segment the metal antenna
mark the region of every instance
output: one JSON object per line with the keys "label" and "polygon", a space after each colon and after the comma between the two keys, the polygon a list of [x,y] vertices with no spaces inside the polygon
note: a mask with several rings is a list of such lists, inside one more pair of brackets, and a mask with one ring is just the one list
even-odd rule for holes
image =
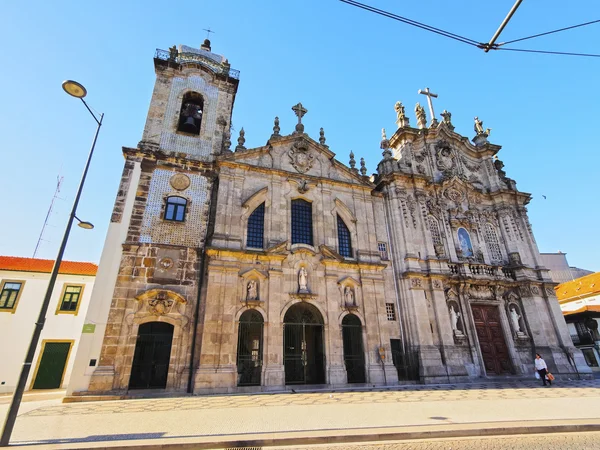
{"label": "metal antenna", "polygon": [[61,185],[63,181],[64,177],[58,174],[57,179],[57,183],[54,195],[49,208],[39,237],[33,254],[33,258],[35,258],[37,254],[40,245],[43,240],[43,236],[51,214],[53,210],[54,204],[60,192]]}

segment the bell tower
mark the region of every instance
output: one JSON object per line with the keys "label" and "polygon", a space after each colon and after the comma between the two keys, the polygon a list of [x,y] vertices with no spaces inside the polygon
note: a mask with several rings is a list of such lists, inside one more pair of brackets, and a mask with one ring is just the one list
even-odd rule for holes
{"label": "bell tower", "polygon": [[229,133],[232,110],[239,80],[239,71],[232,69],[226,58],[211,51],[211,42],[206,38],[199,50],[182,44],[177,49],[174,45],[168,51],[157,49],[154,58],[156,80],[142,139],[138,147],[149,150],[159,150],[167,155],[173,153],[183,153],[192,160],[210,161],[223,150],[223,136]]}
{"label": "bell tower", "polygon": [[210,42],[207,38],[199,49],[182,45],[165,50],[156,50],[154,57],[156,79],[142,139],[135,148],[123,147],[125,164],[98,271],[96,285],[86,319],[92,333],[82,335],[67,395],[124,392],[130,389],[164,389],[174,392],[184,392],[190,389],[198,350],[198,300],[202,291],[204,247],[215,214],[213,198],[218,184],[216,157],[229,149],[229,133],[233,105],[240,73],[232,69],[225,58],[212,52]]}

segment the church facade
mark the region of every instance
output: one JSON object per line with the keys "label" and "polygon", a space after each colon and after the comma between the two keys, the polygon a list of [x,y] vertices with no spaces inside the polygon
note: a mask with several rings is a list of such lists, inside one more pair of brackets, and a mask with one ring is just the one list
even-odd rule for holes
{"label": "church facade", "polygon": [[380,144],[382,155],[375,175],[368,176],[362,159],[358,170],[352,153],[348,165],[337,160],[322,131],[315,141],[305,132],[302,119],[308,110],[300,103],[291,108],[298,121],[293,131],[282,133],[278,117],[264,147],[246,148],[243,128],[233,149],[229,127],[240,74],[205,41],[200,49],[183,46],[155,53],[156,82],[142,139],[136,148],[124,148],[125,165],[86,322],[95,325],[93,333],[82,334],[68,395],[122,394],[145,389],[200,393],[273,391],[292,386],[392,385],[402,383],[460,382],[486,377],[531,375],[534,353],[541,353],[554,374],[588,376],[589,370],[579,350],[574,347],[553,290],[555,285],[543,265],[526,213],[530,195],[516,190],[516,183],[507,177],[496,154],[501,148],[488,142],[488,132],[476,117],[473,142],[455,132],[450,113],[444,111],[440,123],[416,105],[417,127],[412,127],[400,101],[396,105],[398,130],[388,139],[384,131]]}

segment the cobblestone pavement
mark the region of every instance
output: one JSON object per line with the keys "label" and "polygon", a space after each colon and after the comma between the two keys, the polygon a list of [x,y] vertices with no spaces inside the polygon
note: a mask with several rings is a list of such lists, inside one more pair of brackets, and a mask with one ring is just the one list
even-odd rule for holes
{"label": "cobblestone pavement", "polygon": [[589,433],[573,433],[559,434],[506,436],[483,438],[441,439],[418,441],[409,441],[380,444],[370,444],[354,445],[350,444],[305,446],[269,447],[269,450],[401,450],[506,450],[528,450],[535,449],[558,450],[583,450],[600,449],[600,433],[591,432]]}
{"label": "cobblestone pavement", "polygon": [[252,408],[264,406],[369,404],[423,402],[441,402],[471,400],[545,399],[587,396],[600,397],[600,380],[583,380],[581,381],[569,381],[546,388],[535,382],[488,383],[460,385],[418,386],[400,386],[385,390],[379,390],[356,392],[341,392],[297,393],[249,395],[224,395],[144,399],[74,403],[39,408],[24,414],[30,416],[103,414],[168,411],[175,410],[194,410],[224,408]]}

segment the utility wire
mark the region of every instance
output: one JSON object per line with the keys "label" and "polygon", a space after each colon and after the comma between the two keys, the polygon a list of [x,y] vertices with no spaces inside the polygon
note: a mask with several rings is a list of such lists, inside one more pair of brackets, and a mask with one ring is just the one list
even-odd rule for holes
{"label": "utility wire", "polygon": [[481,44],[474,40],[431,26],[389,12],[351,0],[339,0],[344,3],[393,19],[440,35],[477,47]]}
{"label": "utility wire", "polygon": [[555,33],[584,26],[600,22],[600,19],[580,24],[555,30],[534,35],[513,40],[497,44],[498,46],[502,46],[508,44],[538,37]]}
{"label": "utility wire", "polygon": [[[352,0],[339,0],[342,2],[355,7],[387,17],[424,30],[432,32],[481,49],[485,49],[487,44],[479,42],[463,36],[453,33],[404,17]],[[577,25],[534,35],[493,45],[489,50],[499,50],[521,52],[547,54],[572,56],[593,57],[600,57],[600,54],[590,54],[570,52],[547,51],[541,50],[508,48],[500,47],[508,44],[545,35],[567,30],[599,22],[600,20],[597,20]]]}
{"label": "utility wire", "polygon": [[574,56],[595,57],[600,57],[600,54],[589,54],[569,52],[546,51],[540,50],[525,49],[505,48],[501,47],[499,48],[495,48],[495,50],[512,51],[520,52],[537,53],[548,54],[563,55]]}

